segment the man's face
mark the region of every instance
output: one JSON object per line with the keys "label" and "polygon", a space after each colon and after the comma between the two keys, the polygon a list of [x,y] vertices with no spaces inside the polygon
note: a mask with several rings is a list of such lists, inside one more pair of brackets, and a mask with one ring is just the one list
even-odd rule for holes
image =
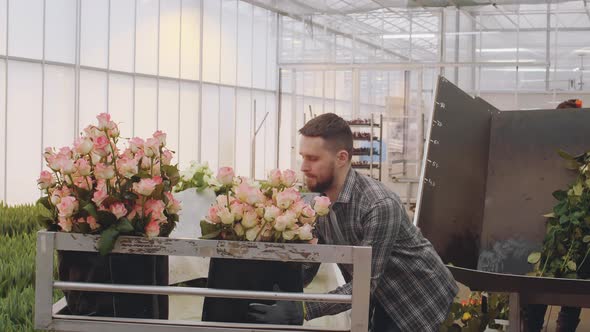
{"label": "man's face", "polygon": [[303,159],[301,167],[301,170],[305,176],[305,183],[309,190],[315,192],[325,192],[332,185],[334,178],[334,172],[336,167],[337,159],[336,153],[325,146],[325,140],[320,137],[314,137],[302,136],[300,142],[300,154]]}

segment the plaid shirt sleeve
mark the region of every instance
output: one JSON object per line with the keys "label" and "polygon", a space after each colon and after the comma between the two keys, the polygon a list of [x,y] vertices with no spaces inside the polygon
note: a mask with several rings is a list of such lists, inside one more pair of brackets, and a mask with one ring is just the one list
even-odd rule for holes
{"label": "plaid shirt sleeve", "polygon": [[[365,230],[363,236],[360,246],[372,246],[371,277],[371,298],[373,298],[373,294],[378,286],[381,278],[385,272],[385,267],[393,248],[395,239],[398,232],[402,218],[402,212],[399,205],[391,198],[387,197],[373,204],[360,222]],[[333,315],[350,309],[350,304],[312,302],[306,302],[306,320],[310,320],[325,315]],[[352,294],[352,282],[349,282],[328,293],[335,294]]]}

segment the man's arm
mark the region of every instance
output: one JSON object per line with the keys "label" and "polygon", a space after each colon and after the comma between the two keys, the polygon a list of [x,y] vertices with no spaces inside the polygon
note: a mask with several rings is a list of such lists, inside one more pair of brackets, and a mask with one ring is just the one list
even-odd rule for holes
{"label": "man's arm", "polygon": [[[389,258],[395,242],[403,215],[403,208],[392,198],[386,198],[374,204],[366,215],[360,221],[365,231],[360,246],[372,246],[371,277],[371,298],[379,284],[379,280],[385,272],[386,264]],[[350,309],[350,304],[311,302],[305,302],[306,314],[305,319],[308,320],[327,315],[333,315]],[[335,294],[352,294],[352,282],[349,282],[328,293]]]}

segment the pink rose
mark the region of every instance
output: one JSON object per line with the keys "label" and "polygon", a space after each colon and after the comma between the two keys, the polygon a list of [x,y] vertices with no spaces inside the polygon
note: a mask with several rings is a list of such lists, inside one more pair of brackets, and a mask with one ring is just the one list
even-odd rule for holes
{"label": "pink rose", "polygon": [[168,213],[173,214],[177,214],[181,209],[181,205],[179,201],[174,198],[173,194],[169,192],[165,192],[164,194],[168,201],[166,205],[166,209]]}
{"label": "pink rose", "polygon": [[295,229],[287,230],[283,231],[282,233],[282,237],[286,240],[293,240],[297,234],[298,233],[298,229],[296,227]]}
{"label": "pink rose", "polygon": [[231,212],[227,207],[223,207],[223,208],[218,209],[217,214],[223,224],[231,224],[233,223],[235,219],[233,214]]}
{"label": "pink rose", "polygon": [[162,153],[161,160],[162,165],[170,165],[173,158],[173,155],[171,151],[167,150]]}
{"label": "pink rose", "polygon": [[46,156],[47,165],[54,171],[60,171],[61,167],[61,165],[60,161],[57,157],[56,155],[50,155]]}
{"label": "pink rose", "polygon": [[72,219],[69,217],[65,217],[59,216],[58,219],[59,220],[58,224],[63,231],[66,232],[71,232],[72,228]]}
{"label": "pink rose", "polygon": [[54,186],[56,182],[55,178],[54,178],[53,174],[48,171],[42,171],[38,180],[37,181],[37,185],[38,183],[40,189],[47,189]]}
{"label": "pink rose", "polygon": [[126,157],[117,160],[117,167],[120,174],[124,177],[128,179],[132,178],[134,176],[138,173],[138,164],[135,159],[131,159]]}
{"label": "pink rose", "polygon": [[138,151],[138,150],[142,149],[145,143],[144,140],[138,137],[134,137],[128,141],[129,143],[129,147],[132,153],[137,153]]}
{"label": "pink rose", "polygon": [[252,228],[251,228],[246,231],[246,239],[249,241],[255,241],[257,236],[261,229],[261,227],[260,226],[256,226]]}
{"label": "pink rose", "polygon": [[302,211],[302,212],[299,218],[300,221],[305,224],[313,224],[315,220],[315,217],[316,213],[308,204]]}
{"label": "pink rose", "polygon": [[283,231],[288,228],[289,229],[293,228],[296,224],[296,217],[292,212],[288,211],[281,215],[276,218],[274,226],[275,230],[282,232]]}
{"label": "pink rose", "polygon": [[74,145],[74,151],[81,155],[85,155],[89,153],[92,149],[94,145],[91,139],[87,137],[80,137],[75,140]]}
{"label": "pink rose", "polygon": [[115,203],[110,206],[110,212],[115,215],[117,219],[119,219],[125,216],[127,213],[128,212],[123,203]]}
{"label": "pink rose", "polygon": [[277,206],[282,209],[288,209],[291,205],[293,203],[297,200],[299,199],[299,194],[296,190],[292,188],[288,188],[283,191],[278,193],[276,197]]}
{"label": "pink rose", "polygon": [[95,175],[97,179],[103,179],[107,180],[113,178],[115,175],[114,167],[109,165],[108,166],[102,163],[98,163],[95,167],[94,171],[94,175]]}
{"label": "pink rose", "polygon": [[269,178],[269,184],[274,187],[276,187],[280,185],[281,183],[281,171],[278,169],[273,169],[275,170],[271,170]]}
{"label": "pink rose", "polygon": [[160,142],[155,138],[148,138],[144,144],[144,148],[145,156],[150,157],[154,157],[158,155],[159,154],[159,150]]}
{"label": "pink rose", "polygon": [[76,160],[76,166],[78,171],[81,176],[86,176],[90,175],[91,171],[91,166],[89,162],[85,159],[81,159],[83,158]]}
{"label": "pink rose", "polygon": [[231,213],[233,214],[236,220],[237,221],[241,220],[243,216],[244,210],[244,205],[238,202],[239,201],[234,201],[230,206]]}
{"label": "pink rose", "polygon": [[107,155],[109,151],[109,147],[110,143],[109,139],[104,135],[100,135],[95,138],[93,144],[94,144],[93,151],[97,156],[103,157]]}
{"label": "pink rose", "polygon": [[116,123],[112,121],[110,121],[107,125],[107,133],[109,137],[115,138],[119,136],[120,134],[119,128],[118,127]]}
{"label": "pink rose", "polygon": [[68,196],[72,193],[71,192],[68,187],[64,186],[62,188],[56,189],[51,193],[51,195],[50,199],[52,204],[56,206],[60,203],[62,198]]}
{"label": "pink rose", "polygon": [[93,185],[92,179],[89,177],[88,177],[79,176],[74,178],[74,185],[80,188],[87,190],[91,190]]}
{"label": "pink rose", "polygon": [[159,235],[160,231],[160,226],[156,220],[152,220],[146,225],[145,230],[146,236],[149,238],[157,237]]}
{"label": "pink rose", "polygon": [[94,192],[92,200],[97,206],[100,206],[104,200],[108,197],[107,191],[105,190],[98,190]]}
{"label": "pink rose", "polygon": [[265,208],[264,217],[264,219],[270,222],[274,220],[281,214],[281,209],[273,205],[270,206]]}
{"label": "pink rose", "polygon": [[91,229],[91,230],[95,230],[99,228],[100,226],[100,224],[98,224],[95,218],[91,216],[88,216],[86,219],[86,221]]}
{"label": "pink rose", "polygon": [[98,128],[101,130],[107,129],[108,125],[111,120],[110,114],[106,113],[101,113],[96,117],[98,120]]}
{"label": "pink rose", "polygon": [[243,236],[245,234],[245,230],[243,226],[239,223],[238,223],[233,226],[234,230],[237,236]]}
{"label": "pink rose", "polygon": [[129,220],[133,220],[136,216],[142,215],[142,207],[141,203],[136,203],[133,208],[127,217]]}
{"label": "pink rose", "polygon": [[217,180],[223,185],[232,185],[233,183],[234,173],[233,168],[229,167],[222,167],[218,169]]}
{"label": "pink rose", "polygon": [[71,217],[78,209],[79,204],[75,197],[72,196],[62,197],[60,203],[56,206],[59,212],[59,216],[67,218]]}
{"label": "pink rose", "polygon": [[66,174],[70,174],[75,173],[77,169],[74,161],[64,154],[58,154],[57,157],[57,161],[59,164],[60,169],[61,173]]}
{"label": "pink rose", "polygon": [[255,205],[263,201],[264,196],[257,187],[250,186],[247,182],[242,182],[236,189],[236,198],[243,202],[251,205]]}
{"label": "pink rose", "polygon": [[[216,198],[216,203],[221,207],[227,207],[228,203],[228,199],[227,196],[222,194],[223,195],[218,195]],[[231,196],[229,198],[229,204],[232,204],[235,200],[235,198]]]}
{"label": "pink rose", "polygon": [[289,209],[290,210],[296,214],[298,218],[300,216],[303,210],[309,204],[307,204],[302,200],[298,197],[298,199],[293,203]]}
{"label": "pink rose", "polygon": [[145,210],[144,214],[146,215],[151,214],[151,218],[162,222],[166,221],[166,216],[164,215],[164,211],[166,207],[166,206],[163,201],[159,200],[151,199],[145,203]]}
{"label": "pink rose", "polygon": [[94,140],[95,138],[99,136],[104,135],[104,133],[99,130],[96,126],[90,125],[85,128],[84,129],[84,133],[90,138]]}
{"label": "pink rose", "polygon": [[207,218],[208,221],[214,224],[217,224],[221,222],[221,220],[217,214],[218,210],[218,207],[214,205],[209,208]]}
{"label": "pink rose", "polygon": [[255,211],[250,210],[243,213],[242,220],[242,225],[247,228],[251,228],[256,226],[257,224],[258,226],[258,216]]}
{"label": "pink rose", "polygon": [[133,189],[136,193],[144,196],[148,196],[152,194],[156,187],[158,183],[153,179],[149,178],[145,178],[143,179],[142,179],[138,182],[133,184]]}
{"label": "pink rose", "polygon": [[311,225],[310,224],[306,224],[301,227],[298,228],[298,235],[300,240],[311,240],[313,239],[313,235],[312,231],[313,229]]}
{"label": "pink rose", "polygon": [[153,133],[152,137],[158,140],[160,148],[166,145],[166,134],[160,130],[157,131]]}
{"label": "pink rose", "polygon": [[314,205],[314,209],[317,213],[318,215],[323,216],[328,214],[329,212],[329,207],[331,203],[329,197],[325,196],[319,196],[314,198],[315,203]]}
{"label": "pink rose", "polygon": [[293,186],[297,179],[296,174],[293,170],[288,169],[284,171],[283,171],[281,175],[281,181],[284,186],[289,187]]}

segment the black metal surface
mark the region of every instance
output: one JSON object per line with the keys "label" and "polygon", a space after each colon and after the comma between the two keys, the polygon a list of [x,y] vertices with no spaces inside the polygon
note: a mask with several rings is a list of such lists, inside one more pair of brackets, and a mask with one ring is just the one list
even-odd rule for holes
{"label": "black metal surface", "polygon": [[551,211],[556,202],[551,194],[558,189],[564,189],[575,180],[576,173],[565,168],[565,162],[556,152],[561,149],[576,155],[590,149],[590,114],[589,110],[569,109],[559,110],[509,111],[494,114],[492,121],[487,183],[485,211],[483,222],[480,257],[478,269],[489,271],[517,274],[524,274],[532,268],[525,260],[530,252],[541,247],[544,238],[546,218],[541,216]]}
{"label": "black metal surface", "polygon": [[480,238],[483,216],[491,114],[481,101],[477,101],[440,76],[438,86],[431,130],[429,137],[427,161],[425,168],[424,180],[419,211],[418,225],[423,233],[432,243],[445,263],[452,263],[458,266],[473,268],[477,266]]}

